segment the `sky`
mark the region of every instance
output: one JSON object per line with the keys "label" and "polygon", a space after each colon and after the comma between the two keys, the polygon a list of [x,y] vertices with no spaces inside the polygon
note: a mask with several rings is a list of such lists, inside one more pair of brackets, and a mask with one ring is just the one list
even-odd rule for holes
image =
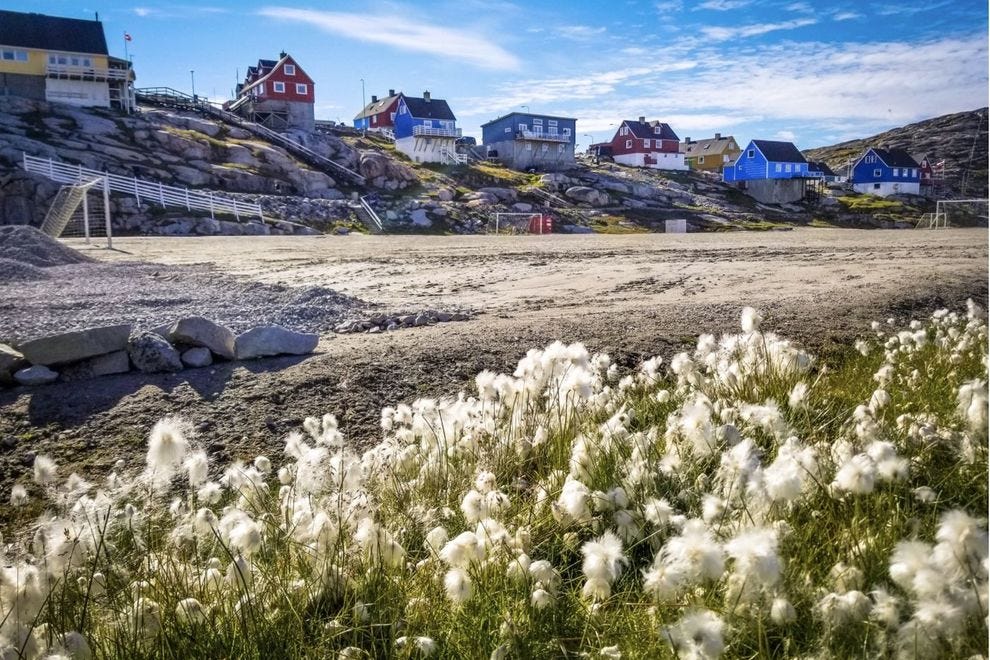
{"label": "sky", "polygon": [[448,101],[466,135],[480,136],[480,125],[508,112],[521,111],[576,117],[579,146],[610,138],[622,120],[643,117],[667,122],[683,140],[731,134],[742,144],[753,138],[787,140],[804,149],[862,137],[926,118],[988,105],[988,17],[986,0],[804,0],[530,0],[448,0],[409,2],[206,0],[4,0],[2,8],[80,18],[101,17],[112,55],[124,56],[124,31],[133,36],[128,45],[140,86],[166,86],[226,100],[248,66],[288,51],[315,81],[316,118],[350,122],[366,100],[394,88],[419,97],[425,89]]}

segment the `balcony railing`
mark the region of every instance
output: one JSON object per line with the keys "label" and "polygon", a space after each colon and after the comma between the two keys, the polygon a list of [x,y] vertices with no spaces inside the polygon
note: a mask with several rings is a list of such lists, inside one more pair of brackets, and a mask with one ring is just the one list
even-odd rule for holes
{"label": "balcony railing", "polygon": [[58,65],[48,64],[46,67],[46,76],[53,78],[72,79],[95,80],[127,80],[129,71],[123,68],[119,69],[64,65]]}
{"label": "balcony railing", "polygon": [[570,136],[554,133],[548,133],[540,131],[524,130],[519,130],[516,135],[517,139],[536,140],[566,143],[570,142]]}
{"label": "balcony railing", "polygon": [[413,136],[429,137],[462,138],[462,133],[461,129],[451,128],[440,128],[418,125],[413,127]]}

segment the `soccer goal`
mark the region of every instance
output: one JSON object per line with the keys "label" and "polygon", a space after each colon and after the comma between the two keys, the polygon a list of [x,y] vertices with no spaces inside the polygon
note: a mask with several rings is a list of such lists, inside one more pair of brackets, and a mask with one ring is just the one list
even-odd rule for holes
{"label": "soccer goal", "polygon": [[552,221],[550,217],[541,213],[500,213],[495,213],[494,224],[489,224],[488,233],[508,235],[537,234],[549,234],[552,230]]}
{"label": "soccer goal", "polygon": [[990,199],[966,199],[962,200],[937,200],[936,205],[936,212],[925,214],[919,222],[917,228],[939,229],[954,226],[986,226],[990,217]]}
{"label": "soccer goal", "polygon": [[112,232],[108,189],[105,177],[95,177],[91,179],[61,187],[52,202],[41,228],[43,232],[54,238],[83,238],[87,244],[94,238],[106,239],[108,249],[112,247]]}

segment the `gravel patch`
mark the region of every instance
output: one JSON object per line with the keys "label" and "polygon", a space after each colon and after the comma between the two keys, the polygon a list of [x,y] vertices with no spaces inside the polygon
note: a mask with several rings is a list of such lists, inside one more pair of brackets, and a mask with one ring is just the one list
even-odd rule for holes
{"label": "gravel patch", "polygon": [[197,315],[206,317],[239,333],[261,324],[277,324],[296,331],[326,333],[346,318],[351,318],[370,306],[364,301],[318,286],[300,288],[238,280],[218,273],[207,266],[170,266],[132,262],[74,264],[37,269],[45,279],[0,279],[0,341],[15,343],[42,336],[97,326],[129,323],[142,330],[172,323],[182,317]]}
{"label": "gravel patch", "polygon": [[[64,245],[33,227],[32,226],[0,226],[0,259],[37,267],[47,267],[92,262],[90,258]],[[0,282],[5,280],[0,276]]]}
{"label": "gravel patch", "polygon": [[17,260],[4,258],[0,258],[0,282],[18,282],[48,279],[49,275],[43,268]]}

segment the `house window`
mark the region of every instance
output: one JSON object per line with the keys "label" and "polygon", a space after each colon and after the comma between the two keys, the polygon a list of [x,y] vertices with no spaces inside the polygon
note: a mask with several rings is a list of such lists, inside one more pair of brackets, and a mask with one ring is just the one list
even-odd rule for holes
{"label": "house window", "polygon": [[276,93],[285,93],[285,83],[277,81],[273,83],[273,91]]}
{"label": "house window", "polygon": [[261,83],[258,88],[258,94],[264,97],[265,93],[265,84]]}
{"label": "house window", "polygon": [[550,135],[557,135],[558,133],[558,127],[555,125],[552,125],[548,126],[548,131]]}
{"label": "house window", "polygon": [[534,118],[533,121],[534,126],[542,126],[543,122],[543,120],[539,118]]}
{"label": "house window", "polygon": [[632,146],[632,140],[626,140],[625,143],[625,147],[627,148],[631,148]]}
{"label": "house window", "polygon": [[775,171],[779,173],[780,172],[782,172],[782,164],[780,163],[776,163],[775,166]]}
{"label": "house window", "polygon": [[532,150],[532,142],[528,142],[527,140],[526,145],[526,149],[528,150]]}
{"label": "house window", "polygon": [[511,133],[511,127],[506,127],[504,130],[505,133]]}
{"label": "house window", "polygon": [[624,136],[628,134],[628,128],[625,126],[623,126],[620,130],[620,135]]}
{"label": "house window", "polygon": [[747,151],[747,158],[754,158],[755,156],[755,150],[751,150],[753,149]]}
{"label": "house window", "polygon": [[526,131],[529,129],[528,128],[527,124],[523,123],[520,123],[518,126],[519,130],[522,131]]}
{"label": "house window", "polygon": [[394,122],[396,113],[392,112],[391,114],[390,112],[390,120]]}
{"label": "house window", "polygon": [[80,60],[78,57],[72,57],[71,60],[71,64],[74,66],[79,66],[81,65]]}
{"label": "house window", "polygon": [[303,84],[297,83],[295,86],[296,90],[296,94],[302,95],[306,95],[308,92],[308,84]]}
{"label": "house window", "polygon": [[548,120],[548,126],[552,127],[556,127],[558,124],[557,120]]}
{"label": "house window", "polygon": [[662,127],[660,126],[656,126],[654,129],[655,134],[661,134],[662,132]]}
{"label": "house window", "polygon": [[[9,61],[19,61],[26,62],[28,59],[26,51],[4,50],[2,52],[2,59]],[[50,63],[54,63],[53,61]],[[51,62],[51,55],[50,60]]]}
{"label": "house window", "polygon": [[792,170],[792,165],[791,163],[787,163],[785,166],[785,171],[787,172],[791,172]]}
{"label": "house window", "polygon": [[881,169],[874,169],[873,174],[874,178],[878,178],[880,177],[882,173]]}
{"label": "house window", "polygon": [[564,128],[563,130],[563,134],[565,137],[569,137],[571,134],[571,129],[569,128]]}
{"label": "house window", "polygon": [[699,156],[698,159],[698,163],[703,165],[705,157],[703,156]]}
{"label": "house window", "polygon": [[917,177],[918,175],[918,170],[914,168],[912,168],[911,172],[911,176],[913,177]]}
{"label": "house window", "polygon": [[648,149],[649,147],[650,149],[650,141],[649,139],[645,139],[643,140],[644,144],[644,147]]}
{"label": "house window", "polygon": [[894,177],[898,177],[901,176],[900,172],[900,168],[894,168],[893,171],[893,175]]}
{"label": "house window", "polygon": [[296,72],[295,66],[292,64],[286,64],[284,67],[284,71],[285,75],[290,76],[294,76]]}
{"label": "house window", "polygon": [[371,118],[371,123],[373,124],[377,124],[377,115],[372,115]]}
{"label": "house window", "polygon": [[881,186],[879,183],[875,183],[874,185],[873,183],[873,189],[878,190],[882,187]]}

